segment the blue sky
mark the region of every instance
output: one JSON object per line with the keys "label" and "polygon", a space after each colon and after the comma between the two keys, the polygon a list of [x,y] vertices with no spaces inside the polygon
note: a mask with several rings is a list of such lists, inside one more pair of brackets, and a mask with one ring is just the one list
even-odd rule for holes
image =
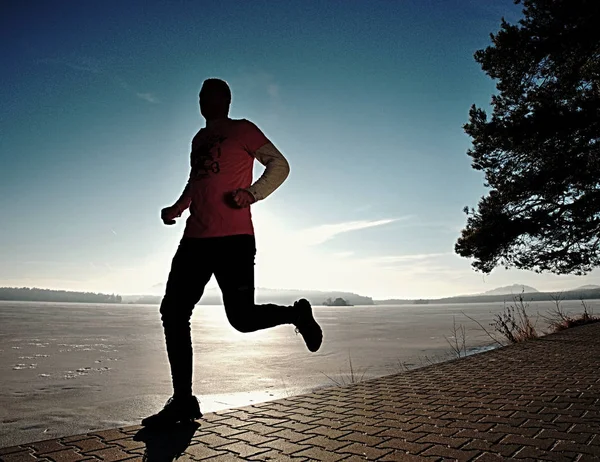
{"label": "blue sky", "polygon": [[514,21],[520,14],[512,0],[300,1],[205,2],[152,0],[144,2],[4,2],[1,7],[3,78],[0,102],[0,284],[126,293],[148,293],[153,286],[164,282],[185,222],[166,228],[159,219],[160,209],[176,200],[187,180],[190,139],[204,123],[198,112],[197,93],[204,78],[219,77],[229,81],[233,91],[232,117],[253,120],[289,159],[292,170],[288,181],[272,196],[253,208],[258,244],[256,279],[260,287],[349,290],[376,297],[430,297],[479,292],[517,282],[552,291],[595,281],[595,274],[582,278],[499,270],[486,277],[471,270],[469,261],[453,255],[453,246],[465,221],[462,207],[475,204],[485,191],[481,174],[471,169],[467,154],[469,139],[462,131],[471,103],[486,106],[495,87],[471,57],[474,51],[487,45],[502,16]]}

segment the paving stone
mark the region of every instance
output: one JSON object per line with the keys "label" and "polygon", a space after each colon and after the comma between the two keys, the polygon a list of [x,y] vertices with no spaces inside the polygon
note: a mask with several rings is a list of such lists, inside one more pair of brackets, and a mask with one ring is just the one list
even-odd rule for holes
{"label": "paving stone", "polygon": [[321,419],[320,417],[312,416],[306,416],[299,414],[293,414],[289,416],[290,420],[294,420],[298,421],[302,423],[309,424]]}
{"label": "paving stone", "polygon": [[474,459],[474,462],[502,462],[506,461],[506,458],[496,454],[488,453],[484,453]]}
{"label": "paving stone", "polygon": [[78,435],[64,436],[66,437],[60,439],[59,441],[66,444],[75,441],[87,440],[91,436],[86,434],[87,435]]}
{"label": "paving stone", "polygon": [[426,456],[436,456],[456,460],[460,462],[464,461],[468,461],[474,458],[480,454],[481,452],[473,450],[459,450],[451,448],[444,446],[436,445],[430,448],[429,448],[419,455]]}
{"label": "paving stone", "polygon": [[453,437],[447,437],[439,435],[433,434],[427,434],[415,442],[418,443],[429,443],[434,444],[445,445],[449,447],[457,449],[464,445],[465,443],[469,441],[467,438]]}
{"label": "paving stone", "polygon": [[529,446],[545,450],[549,450],[555,443],[555,440],[550,439],[534,438],[528,438],[517,435],[509,434],[500,442],[503,444],[515,444],[525,446]]}
{"label": "paving stone", "polygon": [[339,449],[339,453],[349,453],[364,456],[365,459],[370,460],[375,460],[393,451],[388,448],[378,448],[358,443],[353,443]]}
{"label": "paving stone", "polygon": [[146,427],[144,427],[141,425],[136,425],[132,426],[124,427],[120,428],[121,431],[128,434],[134,434]]}
{"label": "paving stone", "polygon": [[132,439],[124,439],[122,440],[118,440],[113,443],[118,446],[121,447],[126,451],[129,452],[139,449],[143,449],[147,446],[144,442],[140,441],[135,441]]}
{"label": "paving stone", "polygon": [[104,461],[109,462],[113,462],[118,461],[125,460],[132,457],[133,455],[122,450],[122,449],[116,447],[105,449],[98,451],[88,453]]}
{"label": "paving stone", "polygon": [[[70,446],[77,448],[80,452],[84,453],[97,450],[104,449],[111,447],[106,443],[97,438],[89,438],[87,439],[81,440],[69,443]],[[130,440],[122,440],[125,441],[132,441]]]}
{"label": "paving stone", "polygon": [[103,441],[112,441],[120,439],[129,437],[130,435],[121,431],[118,429],[110,429],[108,430],[99,431],[95,432],[92,432],[91,435],[100,437]]}
{"label": "paving stone", "polygon": [[270,441],[274,439],[273,437],[263,436],[257,433],[247,431],[233,436],[232,435],[231,439],[241,440],[253,445],[258,445]]}
{"label": "paving stone", "polygon": [[244,442],[236,442],[231,444],[220,447],[219,449],[228,451],[233,452],[239,455],[240,457],[245,458],[252,456],[256,454],[269,451],[265,448],[257,447],[253,446]]}
{"label": "paving stone", "polygon": [[517,452],[521,447],[520,445],[510,444],[499,444],[489,441],[476,439],[468,442],[460,449],[465,450],[474,450],[485,451],[494,454],[498,454],[503,457],[508,458]]}
{"label": "paving stone", "polygon": [[388,429],[378,434],[379,437],[386,438],[391,437],[389,438],[394,438],[401,439],[409,441],[415,441],[425,436],[425,433],[418,432],[406,431],[398,429]]}
{"label": "paving stone", "polygon": [[195,436],[193,439],[193,441],[202,443],[208,446],[213,447],[219,447],[233,442],[235,441],[229,438],[225,438],[219,435],[210,433],[211,434],[206,434]]}
{"label": "paving stone", "polygon": [[225,452],[213,449],[203,444],[195,444],[190,446],[186,449],[185,454],[191,455],[193,458],[201,460],[206,459],[220,455],[225,454]]}
{"label": "paving stone", "polygon": [[46,441],[37,442],[29,444],[25,446],[32,448],[36,454],[41,455],[46,453],[58,451],[68,449],[68,448],[57,440],[48,440]]}
{"label": "paving stone", "polygon": [[348,421],[343,421],[339,419],[320,418],[317,420],[312,421],[310,425],[314,426],[312,427],[320,426],[337,429],[348,425]]}
{"label": "paving stone", "polygon": [[506,434],[481,431],[474,430],[470,429],[466,429],[460,431],[454,435],[456,437],[476,440],[480,440],[492,443],[499,443],[504,437],[505,439]]}
{"label": "paving stone", "polygon": [[250,424],[251,422],[237,418],[233,417],[229,417],[229,418],[222,420],[218,421],[219,425],[223,425],[232,428],[238,428],[243,427]]}
{"label": "paving stone", "polygon": [[585,454],[583,455],[581,455],[578,459],[574,459],[572,460],[577,460],[577,462],[598,462],[599,458],[595,456],[592,456]]}
{"label": "paving stone", "polygon": [[309,434],[313,434],[325,436],[329,438],[340,438],[351,433],[358,433],[348,429],[337,430],[337,429],[324,426],[320,425],[320,426],[305,430],[302,432]]}
{"label": "paving stone", "polygon": [[217,426],[211,427],[207,430],[210,432],[218,434],[219,436],[226,437],[232,436],[241,433],[245,432],[244,431],[243,429],[230,427],[223,425],[219,425]]}
{"label": "paving stone", "polygon": [[4,462],[34,462],[40,460],[48,460],[44,459],[38,458],[32,454],[32,452],[26,450],[24,451],[22,450],[18,452],[13,452],[1,455],[0,460]]}
{"label": "paving stone", "polygon": [[284,454],[274,450],[272,450],[265,453],[258,454],[250,457],[249,456],[248,460],[264,461],[281,462],[297,462],[301,459],[290,457]]}
{"label": "paving stone", "polygon": [[547,461],[564,462],[573,461],[577,460],[577,454],[569,452],[554,453],[542,450],[528,446],[523,448],[511,457],[516,460],[520,460],[524,458],[530,459]]}
{"label": "paving stone", "polygon": [[[248,431],[254,432],[265,436],[280,430],[272,425],[266,424],[260,422],[258,423],[254,423],[244,427],[243,430]],[[310,429],[310,426],[303,424],[297,424],[302,425]],[[278,423],[280,421],[275,421]]]}
{"label": "paving stone", "polygon": [[350,442],[346,441],[341,441],[333,439],[328,438],[324,436],[319,435],[302,441],[303,445],[313,446],[317,446],[330,451],[334,452],[341,448],[350,444]]}
{"label": "paving stone", "polygon": [[416,443],[408,441],[398,438],[393,438],[389,440],[382,443],[376,447],[390,449],[399,450],[415,455],[423,452],[433,445],[429,443]]}
{"label": "paving stone", "polygon": [[89,456],[85,455],[85,456],[79,453],[72,449],[64,450],[45,454],[46,458],[54,462],[76,462],[84,460],[89,459]]}
{"label": "paving stone", "polygon": [[12,453],[19,452],[27,451],[28,450],[26,447],[22,446],[12,446],[10,447],[0,448],[0,456]]}
{"label": "paving stone", "polygon": [[342,441],[347,441],[356,442],[373,446],[380,444],[386,440],[384,437],[372,436],[358,432],[350,433],[338,436],[338,439]]}
{"label": "paving stone", "polygon": [[204,461],[215,462],[240,462],[240,458],[236,455],[234,454],[229,453],[225,454],[206,459],[204,459]]}
{"label": "paving stone", "polygon": [[383,432],[384,428],[377,426],[370,426],[363,423],[356,423],[342,428],[341,427],[340,431],[354,431],[371,435],[376,435]]}
{"label": "paving stone", "polygon": [[327,451],[320,448],[314,447],[309,448],[311,449],[307,449],[298,453],[294,454],[294,456],[305,457],[311,460],[314,460],[322,462],[336,462],[348,456],[348,454],[338,454]]}
{"label": "paving stone", "polygon": [[282,438],[277,438],[258,446],[264,448],[277,450],[277,451],[287,455],[291,455],[309,448],[307,445],[294,443],[290,441],[286,440]]}
{"label": "paving stone", "polygon": [[287,429],[285,429],[278,432],[270,434],[271,437],[278,438],[282,438],[294,442],[299,442],[310,438],[315,435],[297,432]]}
{"label": "paving stone", "polygon": [[394,451],[387,454],[378,460],[382,462],[416,462],[431,461],[435,461],[439,460],[439,457],[433,457],[429,458],[420,456],[413,455],[398,451]]}
{"label": "paving stone", "polygon": [[559,441],[552,449],[552,451],[557,452],[563,452],[565,451],[570,452],[574,452],[578,453],[598,457],[600,460],[600,446],[592,445],[587,445],[574,443],[563,441]]}

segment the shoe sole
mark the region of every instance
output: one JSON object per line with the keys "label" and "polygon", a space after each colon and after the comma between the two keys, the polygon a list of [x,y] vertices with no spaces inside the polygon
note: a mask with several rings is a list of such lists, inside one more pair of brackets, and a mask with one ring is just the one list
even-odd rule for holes
{"label": "shoe sole", "polygon": [[[314,317],[313,312],[311,306],[310,315],[310,321],[315,327],[316,325],[315,330],[318,330],[320,334],[320,338],[318,344],[315,348],[311,348],[307,343],[307,349],[311,352],[317,352],[320,348],[322,344],[323,338],[323,333],[322,329]],[[306,339],[305,342],[306,344]]]}
{"label": "shoe sole", "polygon": [[307,343],[307,347],[309,351],[313,353],[317,352],[320,348],[322,344],[323,338],[322,340],[322,335],[321,338],[317,346],[315,347],[317,348],[313,347],[311,348]]}

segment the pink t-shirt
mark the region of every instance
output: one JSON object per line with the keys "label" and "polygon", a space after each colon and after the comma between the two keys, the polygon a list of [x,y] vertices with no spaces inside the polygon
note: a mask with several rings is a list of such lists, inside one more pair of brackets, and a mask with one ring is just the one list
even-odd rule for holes
{"label": "pink t-shirt", "polygon": [[209,128],[203,128],[193,137],[191,155],[190,190],[191,194],[190,215],[186,223],[184,237],[216,237],[245,234],[254,234],[250,208],[237,208],[232,202],[232,192],[240,188],[251,187],[253,172],[254,152],[266,144],[270,142],[257,126],[245,119],[237,120],[230,119],[219,122]]}

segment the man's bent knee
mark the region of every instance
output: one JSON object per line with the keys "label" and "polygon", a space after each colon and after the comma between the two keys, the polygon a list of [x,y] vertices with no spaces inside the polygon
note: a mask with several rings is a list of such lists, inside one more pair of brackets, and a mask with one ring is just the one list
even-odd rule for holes
{"label": "man's bent knee", "polygon": [[223,298],[226,314],[231,326],[240,332],[245,333],[253,332],[259,329],[256,321],[251,313],[254,311],[254,289],[250,286],[243,286],[234,289],[225,290],[223,294]]}
{"label": "man's bent knee", "polygon": [[165,296],[162,301],[159,310],[162,322],[164,327],[173,326],[185,325],[189,323],[194,305],[195,303],[179,299],[179,297]]}
{"label": "man's bent knee", "polygon": [[257,324],[253,322],[252,319],[246,316],[232,316],[228,315],[228,319],[232,327],[238,331],[244,333],[249,333],[258,330]]}

